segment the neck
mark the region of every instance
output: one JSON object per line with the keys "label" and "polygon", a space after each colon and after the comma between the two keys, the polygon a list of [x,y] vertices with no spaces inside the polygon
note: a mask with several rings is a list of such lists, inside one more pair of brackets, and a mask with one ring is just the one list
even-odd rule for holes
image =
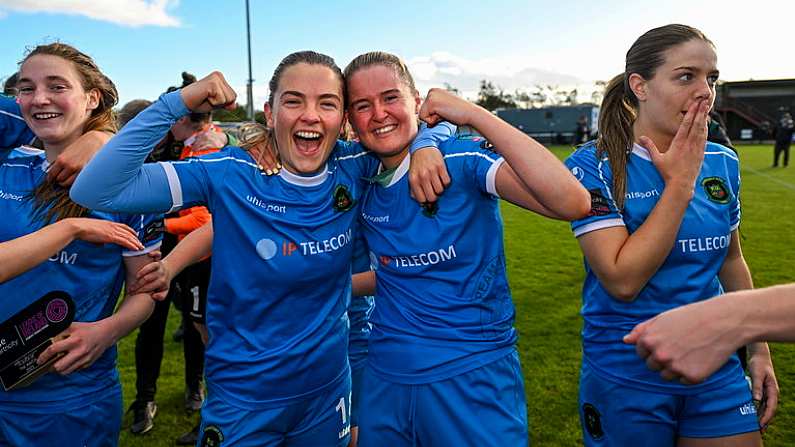
{"label": "neck", "polygon": [[395,154],[391,155],[378,156],[381,162],[386,169],[393,169],[400,165],[400,164],[409,153],[407,146]]}
{"label": "neck", "polygon": [[639,117],[633,124],[633,133],[634,143],[640,144],[639,139],[640,136],[645,136],[651,139],[661,153],[667,152],[673,139],[673,136],[661,133],[658,131],[641,117]]}

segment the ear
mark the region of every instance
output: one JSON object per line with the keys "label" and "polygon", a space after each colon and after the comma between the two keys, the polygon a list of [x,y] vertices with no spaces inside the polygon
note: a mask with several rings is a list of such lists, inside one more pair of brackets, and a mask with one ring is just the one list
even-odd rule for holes
{"label": "ear", "polygon": [[270,104],[266,102],[264,106],[264,113],[266,120],[266,126],[271,129],[273,129],[273,123],[272,110]]}
{"label": "ear", "polygon": [[88,98],[87,109],[92,111],[96,109],[99,105],[101,94],[98,89],[92,89],[87,92]]}
{"label": "ear", "polygon": [[639,101],[645,101],[647,97],[647,82],[642,76],[637,73],[633,73],[629,75],[628,83],[629,87]]}
{"label": "ear", "polygon": [[413,94],[415,103],[415,114],[418,114],[420,110],[422,102],[422,100],[420,97],[419,92],[415,90]]}

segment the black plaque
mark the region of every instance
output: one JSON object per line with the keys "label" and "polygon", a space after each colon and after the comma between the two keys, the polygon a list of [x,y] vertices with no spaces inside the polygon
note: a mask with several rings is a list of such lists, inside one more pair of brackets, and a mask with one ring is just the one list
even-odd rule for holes
{"label": "black plaque", "polygon": [[26,386],[48,371],[50,367],[59,357],[54,357],[45,364],[37,364],[37,357],[52,344],[52,339],[69,327],[73,320],[75,312],[74,302],[66,292],[54,291],[46,294],[4,322],[0,324],[0,382],[6,391]]}

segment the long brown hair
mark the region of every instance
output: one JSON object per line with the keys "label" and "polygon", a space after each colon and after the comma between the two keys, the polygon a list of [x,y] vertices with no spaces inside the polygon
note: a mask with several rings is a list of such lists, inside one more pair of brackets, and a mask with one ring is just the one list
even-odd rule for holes
{"label": "long brown hair", "polygon": [[694,39],[698,39],[715,46],[700,30],[686,25],[671,24],[652,29],[640,36],[632,45],[626,55],[624,72],[616,76],[607,84],[600,112],[599,123],[599,136],[596,144],[598,157],[602,157],[605,152],[608,157],[613,179],[612,194],[618,208],[623,209],[626,190],[626,167],[634,140],[633,127],[638,111],[638,100],[629,87],[628,80],[631,74],[636,73],[647,80],[652,79],[658,69],[665,61],[665,52],[671,48]]}
{"label": "long brown hair", "polygon": [[[117,125],[113,108],[118,103],[118,92],[112,81],[102,73],[92,58],[67,44],[57,42],[45,45],[40,45],[31,50],[21,62],[19,67],[32,57],[38,55],[56,56],[72,63],[80,78],[82,88],[87,92],[96,89],[99,93],[98,105],[91,113],[83,128],[83,133],[94,130],[108,132],[116,132]],[[79,217],[87,215],[88,210],[71,201],[68,194],[68,189],[60,186],[53,180],[46,179],[37,186],[32,193],[34,200],[34,215],[47,223],[71,217]]]}

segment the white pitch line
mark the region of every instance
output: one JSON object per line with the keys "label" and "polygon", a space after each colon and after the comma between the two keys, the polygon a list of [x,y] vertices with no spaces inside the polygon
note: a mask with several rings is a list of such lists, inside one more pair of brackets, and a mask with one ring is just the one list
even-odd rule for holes
{"label": "white pitch line", "polygon": [[755,169],[746,165],[747,166],[741,166],[741,170],[747,170],[753,173],[764,177],[789,189],[795,191],[795,184],[789,183]]}

